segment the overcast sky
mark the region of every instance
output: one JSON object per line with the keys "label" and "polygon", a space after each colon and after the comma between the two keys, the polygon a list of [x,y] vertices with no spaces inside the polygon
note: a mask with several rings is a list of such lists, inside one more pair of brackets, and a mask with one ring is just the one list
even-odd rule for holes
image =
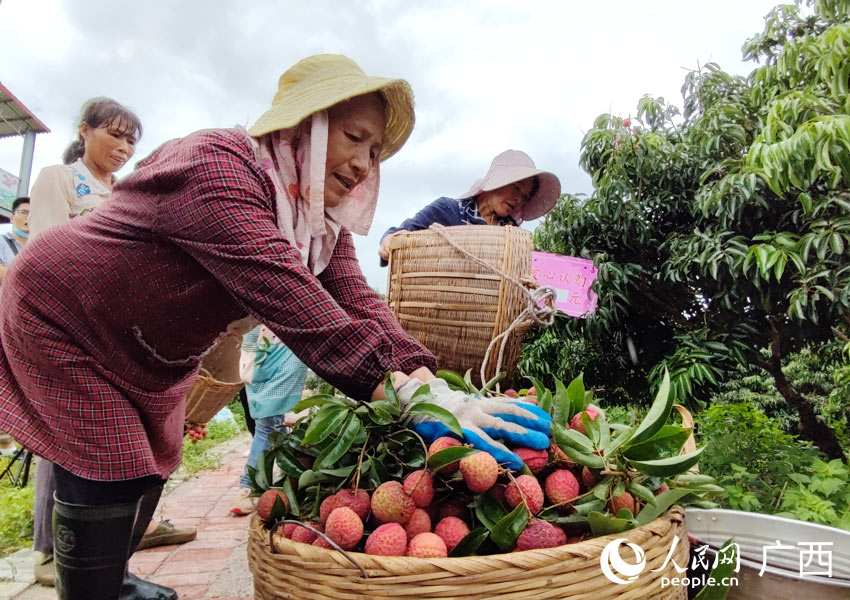
{"label": "overcast sky", "polygon": [[[743,41],[763,29],[763,17],[777,2],[773,0],[599,0],[592,1],[404,0],[251,0],[147,0],[143,3],[111,0],[0,0],[0,81],[52,131],[36,137],[32,180],[44,166],[60,162],[61,152],[74,136],[74,122],[82,103],[91,96],[107,95],[137,110],[145,129],[133,163],[167,140],[199,129],[251,124],[270,104],[281,72],[302,58],[315,53],[342,53],[356,60],[368,74],[408,79],[416,95],[417,125],[405,148],[382,166],[382,187],[376,216],[369,237],[355,237],[360,260],[371,286],[386,288],[386,270],[379,268],[376,254],[381,233],[441,195],[457,196],[485,173],[493,156],[510,147],[527,152],[539,166],[560,176],[564,192],[592,192],[589,178],[578,166],[581,139],[599,113],[632,114],[641,95],[663,96],[681,105],[680,90],[686,71],[711,60],[732,73],[747,74],[757,65],[740,61]],[[0,168],[18,174],[22,141],[14,138],[0,141]]]}

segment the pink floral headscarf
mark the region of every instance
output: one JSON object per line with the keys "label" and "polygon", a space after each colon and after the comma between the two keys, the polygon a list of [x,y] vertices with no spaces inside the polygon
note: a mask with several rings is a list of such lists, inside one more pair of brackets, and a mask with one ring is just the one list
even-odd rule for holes
{"label": "pink floral headscarf", "polygon": [[252,138],[256,157],[274,183],[276,194],[276,209],[278,225],[282,234],[300,253],[302,261],[315,276],[319,274],[327,267],[342,227],[358,235],[367,235],[373,219],[378,197],[380,175],[378,162],[374,166],[366,179],[356,186],[338,206],[324,209],[324,187],[328,140],[328,112],[323,110],[315,113],[296,127],[272,132],[258,138]]}

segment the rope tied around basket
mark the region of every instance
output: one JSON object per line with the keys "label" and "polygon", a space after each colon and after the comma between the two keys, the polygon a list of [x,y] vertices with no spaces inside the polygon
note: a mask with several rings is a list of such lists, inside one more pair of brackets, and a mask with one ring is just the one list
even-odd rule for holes
{"label": "rope tied around basket", "polygon": [[493,338],[488,346],[480,368],[481,386],[486,383],[486,373],[492,351],[495,345],[500,344],[495,369],[495,375],[499,374],[506,346],[512,332],[523,323],[526,319],[530,319],[541,326],[547,327],[553,324],[557,311],[554,302],[556,298],[556,292],[552,287],[540,286],[531,290],[520,281],[512,277],[461,247],[456,243],[446,231],[446,227],[438,223],[434,223],[429,227],[445,239],[448,244],[477,264],[516,286],[522,293],[526,300],[526,306],[506,330]]}

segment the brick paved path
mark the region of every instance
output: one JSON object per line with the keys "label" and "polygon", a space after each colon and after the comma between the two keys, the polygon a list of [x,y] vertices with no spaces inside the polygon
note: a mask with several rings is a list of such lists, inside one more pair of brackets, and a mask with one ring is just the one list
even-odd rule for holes
{"label": "brick paved path", "polygon": [[[178,593],[180,600],[214,599],[219,600],[253,600],[253,580],[249,572],[246,551],[249,517],[234,517],[229,514],[230,502],[239,490],[238,480],[245,463],[244,453],[250,445],[250,437],[245,433],[219,447],[224,452],[220,467],[214,471],[204,471],[184,481],[170,481],[157,510],[157,516],[170,519],[176,527],[194,526],[198,529],[197,540],[181,545],[156,547],[136,553],[130,560],[130,571],[141,577],[174,588]],[[22,591],[11,596],[0,595],[0,600],[57,600],[54,590],[34,584]]]}

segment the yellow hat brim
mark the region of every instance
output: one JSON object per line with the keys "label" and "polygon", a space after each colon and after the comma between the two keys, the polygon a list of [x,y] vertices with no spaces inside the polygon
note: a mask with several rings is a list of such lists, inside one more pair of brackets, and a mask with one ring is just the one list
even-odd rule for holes
{"label": "yellow hat brim", "polygon": [[415,123],[414,102],[412,89],[406,80],[364,76],[346,75],[332,78],[294,90],[284,99],[274,104],[247,130],[251,136],[258,137],[278,130],[291,128],[296,126],[313,113],[326,109],[345,100],[373,92],[380,92],[386,100],[386,125],[380,160],[385,160],[400,150],[411,134]]}

